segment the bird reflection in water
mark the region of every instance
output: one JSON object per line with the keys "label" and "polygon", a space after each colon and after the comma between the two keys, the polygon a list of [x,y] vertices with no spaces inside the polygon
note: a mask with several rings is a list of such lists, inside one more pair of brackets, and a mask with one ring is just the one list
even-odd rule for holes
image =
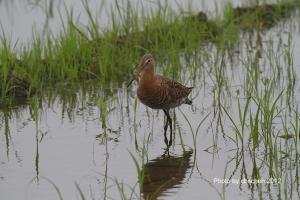
{"label": "bird reflection in water", "polygon": [[188,169],[192,167],[191,157],[193,152],[191,150],[184,152],[182,156],[163,155],[159,157],[148,162],[144,167],[144,180],[142,190],[143,195],[144,199],[151,200],[156,200],[157,198],[168,194],[168,190],[174,188],[178,188],[183,182],[187,173]]}

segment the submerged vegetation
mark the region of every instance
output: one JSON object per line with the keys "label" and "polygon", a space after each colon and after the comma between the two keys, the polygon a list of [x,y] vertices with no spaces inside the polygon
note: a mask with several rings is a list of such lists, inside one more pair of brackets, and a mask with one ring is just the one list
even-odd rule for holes
{"label": "submerged vegetation", "polygon": [[[112,25],[106,29],[100,29],[96,16],[92,16],[90,6],[87,1],[83,1],[84,8],[89,17],[89,26],[85,27],[75,24],[73,11],[69,12],[67,24],[63,24],[63,32],[55,38],[50,34],[43,38],[34,38],[31,45],[19,49],[2,35],[0,54],[0,109],[0,126],[3,130],[7,158],[10,154],[13,138],[9,124],[15,118],[21,118],[18,112],[12,112],[10,108],[28,101],[30,119],[34,124],[34,136],[35,151],[34,162],[36,178],[31,182],[44,180],[54,187],[59,199],[63,199],[64,193],[51,178],[43,176],[40,163],[43,156],[39,151],[47,137],[47,131],[42,131],[42,120],[45,110],[60,105],[62,122],[65,118],[75,124],[78,116],[84,122],[78,122],[80,126],[88,127],[88,123],[95,123],[96,132],[93,136],[93,172],[97,173],[92,175],[103,190],[98,195],[99,189],[97,184],[89,184],[89,189],[83,188],[85,184],[74,180],[79,199],[111,199],[110,195],[122,199],[152,199],[166,194],[168,190],[176,188],[191,180],[197,181],[197,188],[212,188],[220,199],[231,199],[229,193],[233,191],[240,195],[246,193],[245,199],[294,199],[300,197],[299,166],[299,141],[300,135],[299,94],[299,79],[295,62],[293,25],[289,26],[285,22],[292,16],[298,19],[300,4],[298,0],[281,1],[276,4],[265,4],[234,8],[231,4],[225,5],[223,13],[217,13],[212,17],[202,11],[197,14],[179,9],[177,13],[161,3],[155,11],[143,9],[138,14],[129,2],[123,7],[115,0],[116,9],[111,11]],[[179,112],[172,113],[175,120],[173,139],[175,143],[170,149],[170,154],[155,155],[153,160],[149,158],[157,140],[163,132],[153,125],[163,121],[157,112],[150,112],[142,109],[136,97],[132,98],[132,91],[124,87],[134,70],[141,55],[149,51],[155,55],[160,73],[194,86],[193,97],[194,106],[187,112],[184,107],[179,108]],[[119,160],[123,156],[128,155],[137,179],[133,185],[128,184],[111,173],[113,166],[110,162],[115,157]],[[218,185],[213,182],[212,172],[216,172],[225,179],[254,180],[257,182]],[[94,148],[101,148],[100,152],[103,163],[98,164]],[[216,169],[211,166],[207,167],[208,161],[226,165]],[[175,150],[177,146],[183,151],[182,155],[176,155]],[[129,145],[124,149],[119,150],[121,142]],[[267,180],[271,182],[261,184],[256,180]]]}

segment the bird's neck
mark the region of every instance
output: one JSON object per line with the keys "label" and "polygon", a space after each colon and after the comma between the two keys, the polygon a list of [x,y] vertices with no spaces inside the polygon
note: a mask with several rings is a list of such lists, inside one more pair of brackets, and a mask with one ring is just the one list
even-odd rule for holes
{"label": "bird's neck", "polygon": [[155,75],[154,68],[153,66],[146,68],[142,74],[141,80],[148,81],[149,81],[153,80]]}

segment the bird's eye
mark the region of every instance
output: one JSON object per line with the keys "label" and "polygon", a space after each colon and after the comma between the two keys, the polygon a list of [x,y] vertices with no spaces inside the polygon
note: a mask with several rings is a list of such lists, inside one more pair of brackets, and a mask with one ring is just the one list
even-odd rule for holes
{"label": "bird's eye", "polygon": [[151,60],[149,59],[145,62],[150,63]]}

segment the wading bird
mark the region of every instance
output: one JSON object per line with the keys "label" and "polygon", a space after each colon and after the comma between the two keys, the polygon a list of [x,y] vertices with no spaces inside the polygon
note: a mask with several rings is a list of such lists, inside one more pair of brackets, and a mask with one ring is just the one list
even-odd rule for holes
{"label": "wading bird", "polygon": [[[187,87],[173,80],[164,77],[155,73],[155,60],[151,54],[145,54],[141,59],[140,65],[134,78],[129,82],[128,87],[132,82],[133,80],[137,80],[138,84],[137,95],[139,100],[145,105],[153,109],[162,109],[167,117],[167,121],[164,127],[164,141],[168,148],[172,143],[172,120],[169,113],[170,109],[180,106],[182,104],[187,104],[191,105],[192,101],[187,98],[193,87]],[[170,132],[169,143],[166,135],[168,127],[168,124],[170,128]]]}

